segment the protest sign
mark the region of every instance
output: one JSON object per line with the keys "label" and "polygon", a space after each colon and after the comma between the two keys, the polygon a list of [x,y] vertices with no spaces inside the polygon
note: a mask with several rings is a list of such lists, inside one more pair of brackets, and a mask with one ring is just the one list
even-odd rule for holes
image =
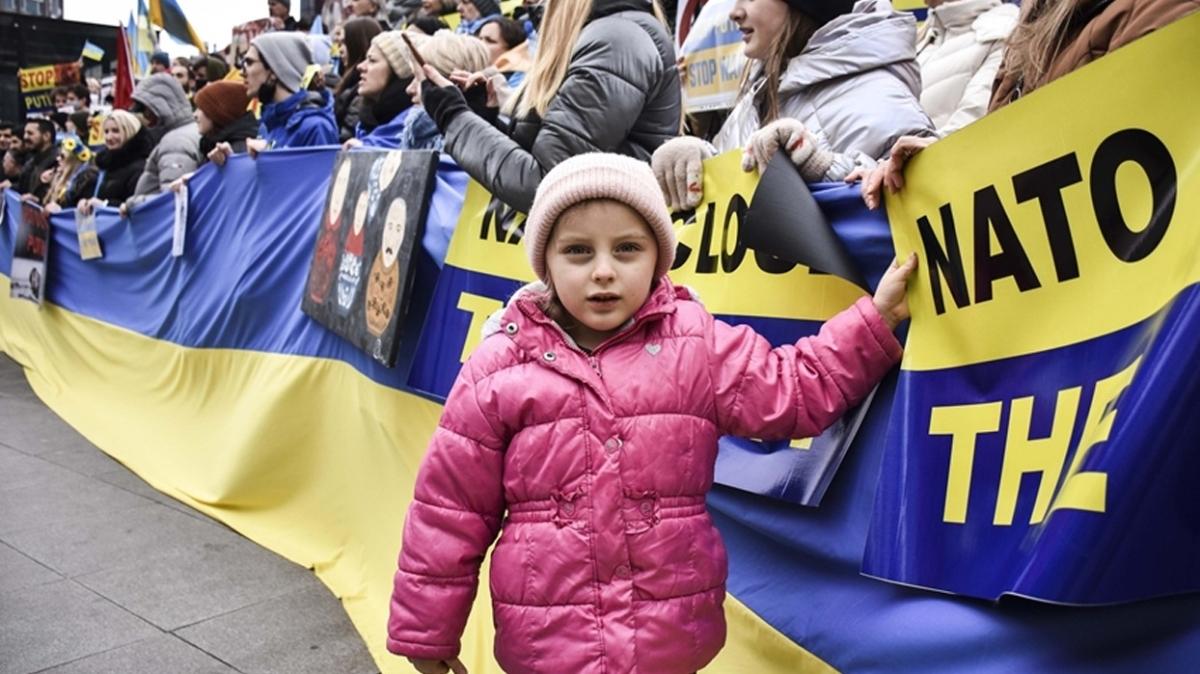
{"label": "protest sign", "polygon": [[912,160],[901,195],[887,200],[900,255],[916,250],[922,264],[909,289],[912,322],[863,572],[882,579],[990,599],[1013,594],[1072,604],[1104,604],[1200,589],[1199,500],[1194,497],[1200,420],[1188,411],[1200,392],[1194,370],[1198,355],[1200,215],[1200,128],[1194,121],[1200,90],[1185,86],[1200,59],[1200,15],[1192,15],[1106,56],[933,145]]}
{"label": "protest sign", "polygon": [[339,154],[318,234],[302,306],[305,313],[390,367],[396,362],[399,333],[408,305],[415,267],[413,260],[414,248],[421,239],[436,166],[435,152],[358,150]]}
{"label": "protest sign", "polygon": [[55,87],[80,83],[80,64],[76,62],[18,69],[18,75],[24,108],[27,113],[47,113],[55,110],[52,92]]}
{"label": "protest sign", "polygon": [[736,100],[746,62],[742,47],[742,33],[728,16],[734,4],[734,0],[710,0],[700,10],[679,51],[685,62],[686,69],[682,79],[685,101],[685,111],[691,113],[732,108]]}
{"label": "protest sign", "polygon": [[47,214],[40,206],[22,201],[11,265],[11,280],[10,297],[31,301],[39,305],[43,302],[46,284],[46,272],[50,234]]}

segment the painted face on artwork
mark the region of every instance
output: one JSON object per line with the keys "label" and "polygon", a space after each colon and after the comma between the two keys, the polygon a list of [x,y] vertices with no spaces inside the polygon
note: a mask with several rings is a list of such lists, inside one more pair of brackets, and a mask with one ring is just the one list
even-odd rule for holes
{"label": "painted face on artwork", "polygon": [[742,34],[746,58],[762,60],[767,58],[776,39],[788,22],[788,4],[783,0],[736,0],[729,16],[730,20],[737,25]]}
{"label": "painted face on artwork", "polygon": [[329,204],[329,220],[334,220],[339,217],[343,209],[350,176],[351,165],[350,161],[346,160],[342,164],[335,176]]}
{"label": "painted face on artwork", "polygon": [[384,159],[381,168],[379,182],[379,188],[382,190],[387,188],[391,183],[399,171],[402,163],[403,153],[398,151],[394,151],[388,153]]}
{"label": "painted face on artwork", "polygon": [[361,232],[366,220],[367,215],[369,198],[367,193],[364,192],[359,195],[355,208],[353,220],[353,232],[357,235]]}
{"label": "painted face on artwork", "polygon": [[642,307],[649,295],[657,262],[657,242],[649,226],[637,211],[620,202],[603,199],[579,203],[566,210],[559,218],[546,248],[546,262],[549,279],[559,301],[577,324],[567,330],[581,347],[592,349],[613,335]]}
{"label": "painted face on artwork", "polygon": [[394,265],[403,243],[407,218],[407,207],[404,199],[395,199],[388,208],[382,236],[382,248],[381,252],[385,266],[390,267]]}

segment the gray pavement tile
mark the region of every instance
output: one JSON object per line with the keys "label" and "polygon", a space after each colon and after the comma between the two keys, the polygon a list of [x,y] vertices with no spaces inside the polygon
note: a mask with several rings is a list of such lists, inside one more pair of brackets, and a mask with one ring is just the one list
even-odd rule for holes
{"label": "gray pavement tile", "polygon": [[170,634],[160,634],[153,637],[40,672],[39,674],[153,674],[177,673],[200,674],[228,674],[237,672],[211,656]]}
{"label": "gray pavement tile", "polygon": [[4,446],[0,446],[0,490],[49,484],[74,477],[72,473],[59,465],[46,461],[40,457],[32,456]]}
{"label": "gray pavement tile", "polygon": [[68,449],[88,450],[93,448],[92,444],[37,399],[28,400],[20,398],[5,397],[0,399],[0,443],[26,453],[38,455]]}
{"label": "gray pavement tile", "polygon": [[71,448],[39,454],[39,458],[61,466],[76,473],[89,476],[94,476],[111,471],[122,465],[94,446],[90,446],[86,449]]}
{"label": "gray pavement tile", "polygon": [[72,577],[117,567],[141,563],[178,552],[199,554],[205,543],[236,543],[242,540],[238,534],[214,523],[207,523],[151,501],[143,501],[144,506],[113,512],[103,512],[41,527],[0,535],[0,540],[59,573]]}
{"label": "gray pavement tile", "polygon": [[379,670],[336,597],[314,577],[309,587],[176,631],[179,636],[248,674],[297,674],[337,672],[346,674],[373,673]]}
{"label": "gray pavement tile", "polygon": [[140,564],[128,565],[78,577],[77,581],[163,629],[171,630],[239,609],[292,591],[313,580],[310,571],[239,537],[229,542],[203,542],[198,548],[171,551]]}
{"label": "gray pavement tile", "polygon": [[203,521],[221,524],[207,515],[168,495],[156,489],[126,467],[119,465],[113,470],[95,475],[95,478],[135,494],[146,498]]}
{"label": "gray pavement tile", "polygon": [[59,574],[7,545],[0,543],[0,588],[0,592],[10,591],[61,580],[62,578]]}
{"label": "gray pavement tile", "polygon": [[70,580],[56,582],[0,593],[0,674],[26,674],[151,637],[160,631]]}
{"label": "gray pavement tile", "polygon": [[148,500],[100,481],[74,474],[64,470],[65,476],[59,480],[5,489],[0,489],[0,536],[31,528],[44,528],[60,522],[79,520],[103,512],[115,512],[145,505]]}

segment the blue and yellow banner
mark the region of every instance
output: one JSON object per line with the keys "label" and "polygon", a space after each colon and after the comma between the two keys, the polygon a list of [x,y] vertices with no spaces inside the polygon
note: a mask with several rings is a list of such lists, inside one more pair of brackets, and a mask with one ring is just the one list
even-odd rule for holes
{"label": "blue and yellow banner", "polygon": [[[1078,672],[1189,671],[1200,651],[1200,594],[1181,594],[1195,565],[1194,431],[1189,318],[1195,281],[1196,107],[1180,71],[1198,63],[1195,17],[1101,60],[926,150],[914,161],[904,200],[890,205],[899,249],[922,251],[922,273],[912,286],[913,322],[903,371],[882,384],[817,508],[799,506],[755,485],[717,486],[707,502],[729,550],[728,643],[710,672]],[[299,308],[337,148],[272,151],[201,169],[191,181],[186,254],[171,257],[173,199],[163,194],[126,218],[102,208],[95,222],[105,257],[82,261],[72,212],[53,215],[44,307],[7,297],[19,199],[10,191],[0,232],[0,349],[23,366],[36,393],[84,436],[162,490],[310,569],[337,594],[384,672],[412,671],[382,646],[391,580],[413,479],[440,410],[433,397],[472,346],[479,322],[527,277],[517,215],[491,208],[486,192],[469,188],[464,208],[433,206],[426,232],[455,230],[440,274],[435,255],[424,261],[398,368],[389,370],[307,318]],[[726,156],[706,165],[704,206],[677,222],[683,253],[672,275],[728,320],[749,322],[774,341],[796,338],[862,292],[841,280],[744,250],[739,229],[758,183]],[[888,223],[845,185],[815,185],[812,191],[827,220],[871,285],[892,256]],[[1155,246],[1145,243],[1166,202],[1147,155],[1107,152],[1105,143],[1132,128],[1156,136],[1171,155],[1177,179],[1171,218]],[[1055,488],[1042,521],[1031,525],[1045,471],[1015,469],[1049,466],[1070,426],[1058,480],[1104,473],[1104,512],[1064,506],[1095,491]],[[1067,600],[1178,594],[1113,606],[1071,607],[1014,598],[980,602],[1022,561],[1021,585]],[[486,582],[464,637],[463,659],[474,673],[495,672]],[[965,523],[945,523],[950,462],[971,434],[975,448],[966,495]],[[995,523],[1010,436],[1017,484],[1010,525]],[[1112,192],[1128,232],[1110,247],[1095,210]],[[1054,193],[1060,194],[1076,270],[1045,223],[1059,218]],[[945,260],[932,261],[920,236],[922,215]],[[948,231],[956,236],[963,278],[953,277]],[[929,270],[938,268],[943,312],[936,309]],[[821,450],[816,441],[809,448],[783,447],[782,458]],[[917,584],[971,594],[967,597],[906,587]],[[1096,439],[1074,470],[1081,438]],[[1049,164],[1029,180],[1014,188],[1013,178]],[[1014,240],[1039,282],[1032,288]],[[1004,226],[989,185],[1012,226]],[[737,460],[721,475],[739,475]]]}
{"label": "blue and yellow banner", "polygon": [[1200,472],[1200,418],[1190,412],[1199,399],[1200,325],[1200,125],[1195,124],[1200,88],[1178,86],[1200,63],[1200,16],[1190,17],[1120,50],[929,148],[912,162],[901,197],[887,200],[898,251],[917,251],[923,266],[909,293],[913,319],[863,572],[898,582],[989,599],[1011,594],[1070,604],[1104,604],[1200,590],[1200,499],[1193,497]]}

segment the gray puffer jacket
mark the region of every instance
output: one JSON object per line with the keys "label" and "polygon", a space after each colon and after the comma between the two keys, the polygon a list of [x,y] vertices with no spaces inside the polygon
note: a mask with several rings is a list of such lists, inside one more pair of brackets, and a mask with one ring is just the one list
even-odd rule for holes
{"label": "gray puffer jacket", "polygon": [[[921,78],[915,55],[915,19],[908,13],[894,11],[888,0],[859,0],[852,12],[835,18],[815,32],[802,52],[790,61],[780,83],[780,117],[799,119],[813,133],[822,148],[834,152],[836,158],[822,179],[829,181],[843,180],[856,166],[873,167],[876,159],[884,156],[900,135],[932,136],[936,132],[920,104]],[[760,76],[748,93],[740,98],[713,143],[720,152],[742,147],[761,125],[754,101],[766,80]]]}
{"label": "gray puffer jacket", "polygon": [[451,119],[445,134],[445,150],[475,179],[510,206],[527,213],[543,175],[563,160],[587,152],[613,152],[648,161],[657,147],[678,134],[681,120],[681,95],[672,40],[667,28],[654,17],[650,0],[595,0],[593,14],[579,36],[564,80],[543,119],[534,113],[513,121],[507,135],[476,114],[462,113]]}
{"label": "gray puffer jacket", "polygon": [[200,134],[192,116],[192,108],[178,82],[170,74],[160,73],[147,78],[139,83],[133,95],[134,100],[145,106],[157,119],[156,126],[164,130],[164,134],[149,156],[130,203],[135,204],[163,191],[175,180],[188,173],[194,172],[204,161],[200,151]]}

